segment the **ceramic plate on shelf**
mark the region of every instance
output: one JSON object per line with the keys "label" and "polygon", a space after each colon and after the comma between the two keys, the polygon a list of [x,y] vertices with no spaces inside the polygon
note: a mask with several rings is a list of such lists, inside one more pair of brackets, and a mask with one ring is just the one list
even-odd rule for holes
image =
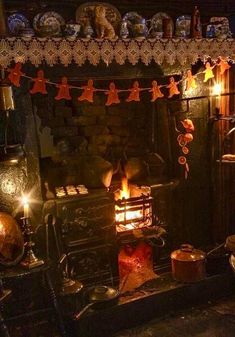
{"label": "ceramic plate on shelf", "polygon": [[230,30],[229,21],[227,17],[211,17],[210,19],[210,23],[213,24],[215,32],[215,37],[218,38],[231,38],[232,36],[232,34]]}
{"label": "ceramic plate on shelf", "polygon": [[191,16],[189,15],[181,15],[176,19],[175,34],[176,37],[184,37],[186,38],[190,37],[191,18]]}
{"label": "ceramic plate on shelf", "polygon": [[50,11],[41,15],[39,21],[40,26],[49,26],[54,30],[58,30],[60,33],[61,29],[61,26],[63,26],[65,25],[65,21],[61,15],[56,12],[52,11]]}
{"label": "ceramic plate on shelf", "polygon": [[136,12],[132,12],[134,11],[126,13],[123,17],[123,20],[128,21],[132,24],[137,24],[141,23],[143,19],[141,15],[140,15]]}
{"label": "ceramic plate on shelf", "polygon": [[9,16],[8,16],[7,20],[9,32],[13,35],[19,35],[21,31],[25,29],[25,28],[29,28],[30,26],[28,19],[22,14],[20,13],[15,13]]}
{"label": "ceramic plate on shelf", "polygon": [[104,6],[106,10],[106,17],[110,23],[111,23],[116,31],[119,27],[121,20],[121,15],[117,8],[110,4],[101,2],[88,2],[79,6],[76,11],[76,22],[79,23],[81,22],[82,18],[86,17],[90,18],[91,22],[94,18],[95,14],[95,8],[100,5]]}
{"label": "ceramic plate on shelf", "polygon": [[172,20],[170,21],[172,26],[172,31],[174,30],[174,26],[173,21],[169,15],[167,13],[163,12],[158,12],[153,16],[151,20],[150,31],[150,35],[153,36],[159,36],[163,35],[163,19],[166,18]]}

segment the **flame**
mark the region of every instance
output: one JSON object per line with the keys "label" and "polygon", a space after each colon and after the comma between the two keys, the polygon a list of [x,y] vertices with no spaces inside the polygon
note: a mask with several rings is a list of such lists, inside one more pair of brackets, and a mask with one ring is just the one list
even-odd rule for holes
{"label": "flame", "polygon": [[[115,219],[117,223],[117,230],[119,232],[126,230],[129,230],[142,227],[141,226],[139,222],[140,218],[141,220],[143,216],[143,210],[128,210],[132,207],[130,206],[125,207],[127,208],[116,206],[115,207],[116,210],[123,211],[115,214]],[[128,179],[124,176],[122,179],[122,188],[119,195],[119,199],[126,199],[130,198],[130,188],[128,183]],[[130,221],[128,220],[133,220],[133,222],[124,225],[118,224],[119,223],[125,221]],[[144,227],[144,222],[143,225]]]}
{"label": "flame", "polygon": [[122,188],[120,192],[120,199],[124,198],[126,199],[130,198],[130,187],[129,189],[128,181],[127,177],[123,177],[122,180]]}

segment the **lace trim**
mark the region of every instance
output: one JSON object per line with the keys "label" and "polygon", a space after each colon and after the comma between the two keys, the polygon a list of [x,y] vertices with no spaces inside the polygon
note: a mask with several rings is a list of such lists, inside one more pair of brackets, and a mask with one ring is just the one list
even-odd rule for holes
{"label": "lace trim", "polygon": [[152,61],[161,65],[165,62],[171,65],[178,63],[183,66],[186,63],[195,63],[200,57],[203,61],[210,56],[214,61],[220,56],[228,59],[235,60],[235,44],[233,39],[222,40],[212,39],[145,39],[141,40],[135,39],[128,39],[124,40],[120,39],[114,40],[85,39],[67,38],[28,38],[10,37],[0,39],[0,65],[5,68],[10,65],[11,61],[19,62],[23,63],[28,61],[38,67],[44,60],[50,67],[59,62],[67,67],[72,61],[81,66],[87,61],[91,64],[96,66],[103,60],[107,65],[114,61],[121,65],[127,62],[133,65],[141,62],[148,66]]}

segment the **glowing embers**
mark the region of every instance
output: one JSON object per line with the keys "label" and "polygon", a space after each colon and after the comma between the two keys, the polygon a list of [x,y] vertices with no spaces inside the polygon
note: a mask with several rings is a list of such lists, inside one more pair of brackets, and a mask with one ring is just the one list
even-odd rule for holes
{"label": "glowing embers", "polygon": [[132,194],[126,178],[123,178],[122,183],[122,188],[117,196],[116,195],[117,199],[115,203],[115,210],[116,232],[121,232],[152,226],[152,207],[153,199],[146,190],[146,188],[142,188],[134,189],[134,196],[131,196]]}

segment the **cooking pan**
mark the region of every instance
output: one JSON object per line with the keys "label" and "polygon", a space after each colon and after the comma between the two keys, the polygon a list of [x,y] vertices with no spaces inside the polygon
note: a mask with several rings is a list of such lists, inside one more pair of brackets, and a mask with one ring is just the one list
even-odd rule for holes
{"label": "cooking pan", "polygon": [[88,291],[88,296],[89,302],[79,313],[75,315],[75,319],[77,320],[81,318],[81,316],[85,314],[89,308],[93,307],[98,309],[99,308],[105,308],[106,306],[114,304],[118,298],[120,293],[117,289],[107,286],[102,285],[100,286],[96,286],[92,288]]}

